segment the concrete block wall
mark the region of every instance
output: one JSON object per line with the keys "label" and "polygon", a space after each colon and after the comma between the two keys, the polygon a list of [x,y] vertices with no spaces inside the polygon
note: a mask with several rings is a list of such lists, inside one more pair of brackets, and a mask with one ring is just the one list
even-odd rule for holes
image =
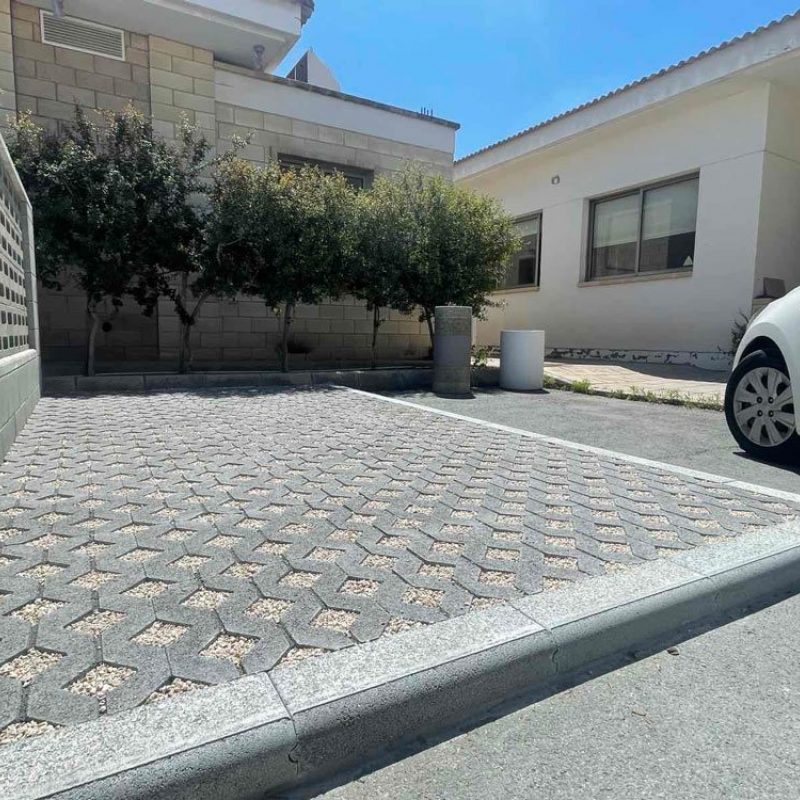
{"label": "concrete block wall", "polygon": [[250,137],[250,143],[242,152],[242,156],[257,163],[287,155],[321,161],[368,171],[375,174],[399,172],[412,160],[429,172],[451,176],[453,169],[452,157],[444,152],[342,129],[308,122],[250,108],[216,102],[217,136],[220,152],[231,149],[233,136]]}
{"label": "concrete block wall", "polygon": [[167,139],[175,139],[177,130],[182,120],[186,119],[198,128],[212,144],[216,140],[215,95],[213,54],[209,51],[182,43],[152,36],[149,38],[150,50],[150,69],[149,73],[153,120],[156,130]]}
{"label": "concrete block wall", "polygon": [[[241,297],[236,300],[213,300],[205,303],[192,333],[192,351],[194,363],[212,366],[253,364],[273,366],[278,364],[277,348],[281,337],[281,321],[275,313],[255,298]],[[372,314],[363,304],[352,298],[344,298],[338,301],[314,306],[298,305],[291,329],[291,340],[296,348],[303,351],[294,357],[295,362],[344,365],[368,363],[371,355]],[[378,358],[384,362],[399,362],[416,360],[427,357],[430,345],[426,326],[414,317],[408,317],[387,309],[382,312],[384,321],[381,327],[377,345]],[[159,311],[160,354],[163,360],[177,360],[179,343],[179,322],[167,301],[162,301]]]}
{"label": "concrete block wall", "polygon": [[[86,297],[76,286],[66,285],[62,291],[40,288],[40,324],[42,332],[42,357],[47,362],[68,365],[74,369],[80,369],[84,361],[91,321],[86,313]],[[140,308],[133,300],[126,301],[117,314],[111,318],[112,310],[108,304],[100,309],[101,314],[110,318],[111,330],[99,332],[96,343],[96,354],[98,362],[104,366],[119,362],[151,362],[159,359],[158,344],[158,316],[144,317]]]}
{"label": "concrete block wall", "polygon": [[15,113],[17,109],[16,102],[16,93],[13,52],[11,5],[11,0],[0,0],[0,127],[4,128],[8,115]]}
{"label": "concrete block wall", "polygon": [[7,358],[0,359],[0,462],[4,458],[35,407],[40,397],[40,360],[38,352],[34,350],[28,350]]}
{"label": "concrete block wall", "polygon": [[76,103],[91,111],[98,108],[118,110],[130,103],[145,113],[150,114],[149,44],[147,37],[125,32],[126,58],[124,62],[42,43],[39,8],[12,0],[11,5],[14,64],[18,110],[31,112],[38,123],[52,130],[73,122]]}
{"label": "concrete block wall", "polygon": [[40,366],[38,312],[38,298],[33,240],[32,210],[3,140],[0,136],[0,225],[2,229],[2,247],[0,251],[0,460],[2,460],[35,407],[40,395]]}

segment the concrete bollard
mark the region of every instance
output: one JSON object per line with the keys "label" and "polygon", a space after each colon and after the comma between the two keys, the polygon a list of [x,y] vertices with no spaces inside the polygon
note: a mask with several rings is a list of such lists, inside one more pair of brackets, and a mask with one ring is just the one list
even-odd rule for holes
{"label": "concrete bollard", "polygon": [[435,310],[435,333],[433,391],[438,394],[454,397],[465,397],[471,395],[471,355],[472,333],[472,311],[470,307],[452,306],[438,306]]}

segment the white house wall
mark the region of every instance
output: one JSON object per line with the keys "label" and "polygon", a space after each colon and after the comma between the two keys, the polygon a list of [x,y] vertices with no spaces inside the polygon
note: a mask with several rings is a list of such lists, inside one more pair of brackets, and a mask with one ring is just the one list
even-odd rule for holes
{"label": "white house wall", "polygon": [[[753,292],[761,183],[764,158],[769,87],[765,82],[728,96],[692,94],[663,107],[586,134],[567,143],[463,179],[461,183],[497,197],[513,216],[542,211],[542,256],[540,289],[497,293],[496,300],[507,303],[507,308],[490,310],[488,320],[478,324],[478,342],[484,345],[497,345],[503,327],[545,328],[548,348],[573,354],[630,356],[713,365],[723,360],[719,351],[728,349],[731,327],[739,309],[749,309]],[[695,262],[692,274],[625,280],[614,283],[584,283],[589,202],[594,197],[693,172],[700,172],[700,182]]]}
{"label": "white house wall", "polygon": [[800,285],[800,136],[800,91],[775,84],[771,86],[766,149],[764,156],[764,173],[762,189],[754,292],[758,294],[763,291],[763,278],[778,278],[783,280],[788,290]]}

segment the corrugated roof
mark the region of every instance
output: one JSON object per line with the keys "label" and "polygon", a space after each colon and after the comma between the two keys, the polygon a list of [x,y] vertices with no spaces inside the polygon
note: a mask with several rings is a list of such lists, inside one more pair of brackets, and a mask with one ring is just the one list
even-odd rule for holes
{"label": "corrugated roof", "polygon": [[697,54],[665,68],[629,83],[621,87],[561,113],[512,135],[477,150],[459,159],[454,163],[459,164],[511,141],[516,140],[556,122],[600,103],[611,98],[698,61],[706,57],[794,19],[800,18],[800,9],[797,11],[707,49]]}

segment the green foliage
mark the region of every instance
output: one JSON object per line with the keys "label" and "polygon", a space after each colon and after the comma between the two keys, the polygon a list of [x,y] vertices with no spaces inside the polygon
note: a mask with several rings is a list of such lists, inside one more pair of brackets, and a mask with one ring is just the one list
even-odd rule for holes
{"label": "green foliage", "polygon": [[571,382],[571,387],[572,391],[576,393],[589,393],[591,388],[591,382],[587,379],[582,379]]}
{"label": "green foliage", "polygon": [[231,154],[215,161],[211,173],[205,173],[209,145],[184,124],[178,145],[170,145],[154,134],[151,123],[132,107],[118,113],[104,112],[96,123],[78,108],[73,126],[58,136],[49,134],[23,115],[15,125],[11,150],[34,207],[39,271],[44,284],[60,288],[68,280],[84,290],[92,322],[86,370],[93,371],[95,337],[104,321],[99,308],[105,301],[118,309],[126,296],[133,297],[147,315],[152,313],[160,296],[171,298],[181,323],[180,371],[190,368],[190,332],[206,299],[213,295],[236,297],[240,292],[259,297],[282,317],[281,362],[287,370],[292,319],[297,304],[317,304],[349,292],[362,299],[373,312],[373,361],[382,308],[409,313],[417,307],[433,335],[433,316],[436,305],[467,305],[479,316],[491,302],[490,293],[500,285],[508,260],[518,246],[511,221],[494,201],[412,168],[395,177],[379,177],[371,190],[359,193],[339,173],[329,175],[312,166],[287,171],[273,161],[259,168]]}
{"label": "green foliage", "polygon": [[471,348],[471,366],[474,368],[482,368],[488,366],[488,361],[491,355],[490,348],[473,345]]}
{"label": "green foliage", "polygon": [[409,209],[397,203],[395,188],[391,182],[379,179],[371,190],[357,194],[356,219],[357,248],[349,274],[348,291],[355,297],[364,301],[368,309],[373,312],[372,349],[372,368],[376,367],[376,349],[378,332],[383,321],[382,309],[394,309],[408,314],[414,308],[403,287],[403,279],[409,269],[413,247],[413,227],[408,213]]}
{"label": "green foliage", "polygon": [[751,321],[751,316],[740,309],[731,329],[730,342],[730,351],[731,355],[735,355]]}
{"label": "green foliage", "polygon": [[304,167],[298,170],[284,170],[274,162],[260,168],[234,157],[220,168],[212,194],[212,208],[207,229],[207,255],[217,261],[219,274],[231,285],[239,286],[248,294],[259,297],[282,316],[281,362],[284,370],[288,368],[289,333],[295,307],[299,303],[316,304],[327,298],[335,299],[346,290],[357,252],[357,206],[355,192],[340,174],[326,175],[315,167]]}
{"label": "green foliage", "polygon": [[42,283],[58,289],[70,281],[85,291],[92,324],[87,354],[87,374],[94,371],[94,343],[100,320],[99,305],[107,300],[117,310],[129,294],[142,306],[144,314],[152,314],[160,294],[170,291],[171,279],[176,272],[187,275],[195,269],[201,222],[191,198],[202,190],[199,173],[209,146],[185,126],[178,146],[172,147],[154,134],[151,123],[132,106],[118,113],[102,112],[95,122],[77,107],[74,124],[57,137],[38,126],[25,114],[12,125],[11,153],[34,208],[37,264]]}
{"label": "green foliage", "polygon": [[508,261],[520,245],[512,221],[495,200],[455,185],[440,176],[426,176],[417,169],[409,168],[397,177],[377,177],[373,190],[393,212],[395,251],[403,307],[418,307],[432,334],[434,309],[439,305],[461,305],[471,307],[475,315],[481,316],[491,304],[490,294],[501,285]]}

